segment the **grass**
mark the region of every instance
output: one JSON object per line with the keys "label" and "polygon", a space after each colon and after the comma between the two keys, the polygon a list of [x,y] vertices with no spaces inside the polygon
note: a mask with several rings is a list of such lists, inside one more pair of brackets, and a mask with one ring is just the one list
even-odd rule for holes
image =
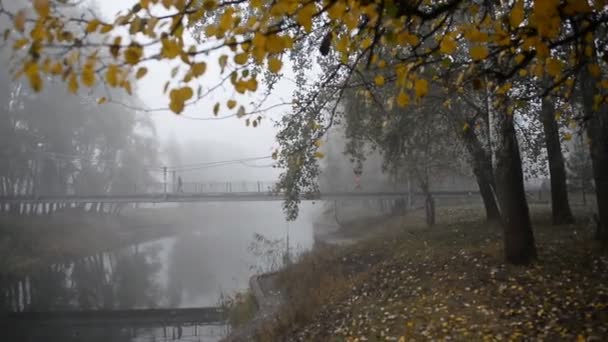
{"label": "grass", "polygon": [[404,218],[398,218],[381,225],[377,237],[343,248],[323,248],[304,255],[300,261],[281,273],[280,284],[286,296],[286,305],[278,319],[257,336],[259,340],[352,341],[357,339],[371,341],[400,340],[515,340],[530,339],[555,340],[606,340],[608,336],[608,257],[592,240],[593,228],[585,219],[580,217],[577,225],[550,226],[550,212],[544,207],[532,207],[539,260],[529,267],[513,267],[503,262],[501,233],[499,227],[486,225],[478,208],[458,208],[440,209],[438,225],[430,229],[423,226],[423,215],[417,214]]}
{"label": "grass", "polygon": [[228,322],[233,329],[241,327],[245,325],[251,321],[257,312],[258,308],[254,295],[251,291],[247,291],[243,292],[238,292],[231,296],[223,296],[220,302],[220,305],[227,314]]}

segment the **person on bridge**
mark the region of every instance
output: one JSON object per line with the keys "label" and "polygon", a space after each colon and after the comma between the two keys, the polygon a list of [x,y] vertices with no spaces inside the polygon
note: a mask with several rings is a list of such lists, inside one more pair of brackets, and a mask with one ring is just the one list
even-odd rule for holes
{"label": "person on bridge", "polygon": [[184,192],[183,191],[183,184],[181,176],[178,176],[177,188],[177,192],[180,193]]}

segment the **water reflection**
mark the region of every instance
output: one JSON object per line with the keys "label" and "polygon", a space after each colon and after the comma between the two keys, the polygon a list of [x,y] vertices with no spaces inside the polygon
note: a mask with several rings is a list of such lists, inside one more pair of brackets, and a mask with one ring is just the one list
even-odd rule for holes
{"label": "water reflection", "polygon": [[30,274],[22,277],[15,275],[2,275],[0,304],[3,311],[17,312],[26,311],[41,311],[119,309],[126,309],[156,307],[162,295],[159,286],[155,281],[160,268],[158,257],[159,248],[148,248],[142,249],[137,245],[117,251],[102,253],[90,256],[68,263],[51,265],[33,270]]}
{"label": "water reflection", "polygon": [[[184,226],[181,234],[108,252],[100,253],[69,262],[50,265],[32,270],[26,275],[0,275],[0,312],[87,310],[110,310],[152,308],[179,308],[216,306],[222,293],[231,293],[247,288],[249,277],[257,271],[267,269],[273,260],[255,258],[250,247],[256,236],[264,236],[284,248],[287,236],[290,236],[294,250],[310,248],[312,241],[312,231],[310,221],[302,220],[287,224],[281,211],[280,204],[245,204],[231,206],[230,211],[218,206],[208,205],[204,211],[197,206],[185,207],[178,210],[189,219],[179,223]],[[150,329],[97,328],[77,329],[73,327],[55,328],[51,331],[45,328],[26,329],[20,328],[14,331],[12,341],[129,341],[170,339],[180,332],[158,328]],[[226,333],[226,327],[181,327],[183,336],[196,336],[195,340],[217,340]],[[240,215],[226,214],[232,211],[238,211]]]}

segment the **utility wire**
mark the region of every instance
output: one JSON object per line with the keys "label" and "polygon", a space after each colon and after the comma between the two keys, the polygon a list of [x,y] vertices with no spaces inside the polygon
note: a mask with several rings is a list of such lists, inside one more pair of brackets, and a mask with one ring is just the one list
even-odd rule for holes
{"label": "utility wire", "polygon": [[[174,166],[146,166],[141,168],[147,170],[164,172],[165,169],[171,172],[185,172],[201,170],[216,167],[238,164],[248,167],[255,168],[267,168],[272,167],[276,164],[260,165],[256,165],[246,164],[250,162],[269,159],[273,156],[262,156],[260,157],[252,157],[210,162],[204,162]],[[115,163],[116,159],[93,158],[82,156],[65,154],[65,153],[45,151],[41,150],[40,151],[30,150],[34,153],[41,153],[56,161],[75,161],[95,163],[102,162]]]}
{"label": "utility wire", "polygon": [[202,169],[210,167],[220,166],[234,164],[238,164],[246,162],[269,159],[273,156],[263,156],[261,157],[254,157],[237,159],[221,161],[212,162],[208,162],[184,165],[171,167],[167,167],[168,170],[175,171],[186,171],[193,170]]}

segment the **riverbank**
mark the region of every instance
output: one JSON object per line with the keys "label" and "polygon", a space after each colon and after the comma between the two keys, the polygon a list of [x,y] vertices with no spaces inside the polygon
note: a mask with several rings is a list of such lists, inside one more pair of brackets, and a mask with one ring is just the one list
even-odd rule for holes
{"label": "riverbank", "polygon": [[60,212],[49,215],[32,216],[0,215],[0,269],[2,273],[16,276],[27,274],[32,268],[53,263],[71,262],[80,258],[130,245],[141,243],[177,233],[179,224],[172,220],[171,209],[127,209],[120,215],[82,212],[78,211]]}
{"label": "riverbank", "polygon": [[599,250],[592,238],[593,228],[585,217],[579,217],[578,224],[555,227],[550,225],[550,210],[545,206],[533,206],[532,211],[539,257],[535,265],[525,268],[506,265],[503,260],[501,230],[484,222],[481,210],[474,208],[441,208],[438,212],[438,225],[427,229],[422,222],[423,215],[416,213],[405,218],[396,218],[369,229],[377,229],[378,236],[343,247],[321,247],[303,255],[300,261],[279,273],[278,286],[284,297],[284,303],[279,314],[256,333],[260,341],[287,340],[420,340],[452,338],[458,340],[536,339],[549,340],[606,340],[608,336],[608,256]]}

